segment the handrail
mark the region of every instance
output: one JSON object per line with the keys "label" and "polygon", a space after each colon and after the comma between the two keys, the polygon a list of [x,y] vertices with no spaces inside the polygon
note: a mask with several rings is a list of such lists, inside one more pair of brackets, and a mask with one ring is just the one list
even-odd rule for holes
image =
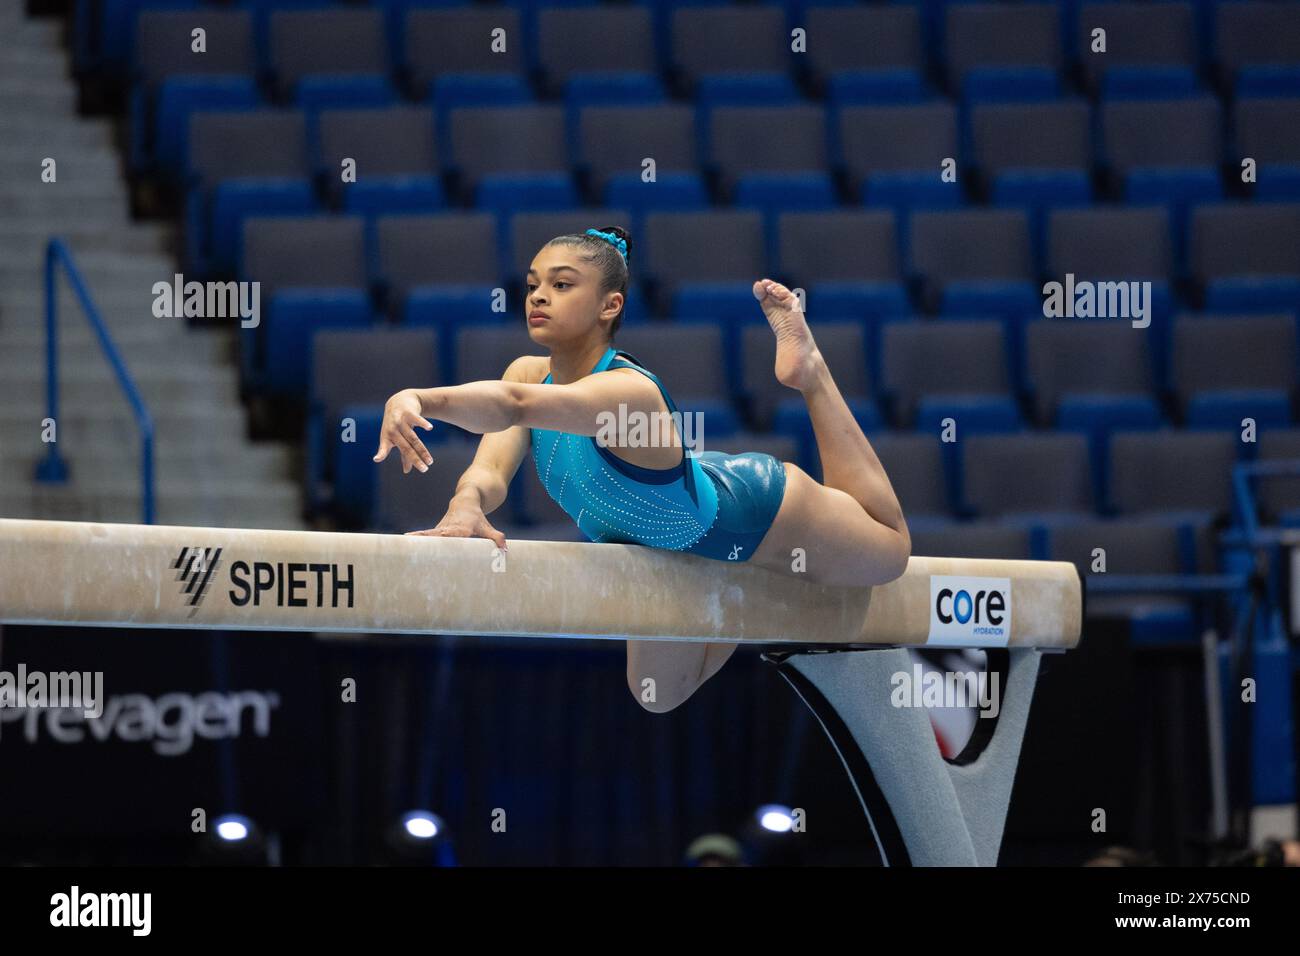
{"label": "handrail", "polygon": [[1238,512],[1238,519],[1248,545],[1254,547],[1260,543],[1263,529],[1260,528],[1255,498],[1250,481],[1256,477],[1271,478],[1300,475],[1300,460],[1290,459],[1275,459],[1236,464],[1233,468],[1232,479],[1234,499]]}
{"label": "handrail", "polygon": [[[47,342],[47,402],[48,418],[58,424],[57,297],[55,287],[56,265],[62,264],[89,323],[96,333],[100,343],[133,410],[142,438],[142,524],[154,524],[154,424],[137,388],[118,351],[88,291],[71,253],[62,239],[55,237],[47,242],[44,266],[44,281]],[[36,480],[45,483],[64,483],[68,477],[67,466],[58,453],[57,440],[47,443],[48,453],[44,461],[38,463],[35,474]]]}

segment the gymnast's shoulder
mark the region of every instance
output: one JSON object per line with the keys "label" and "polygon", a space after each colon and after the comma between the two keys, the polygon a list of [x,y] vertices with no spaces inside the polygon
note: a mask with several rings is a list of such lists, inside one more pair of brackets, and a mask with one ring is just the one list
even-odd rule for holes
{"label": "gymnast's shoulder", "polygon": [[550,360],[548,356],[524,355],[513,360],[503,374],[503,380],[534,384],[541,383],[550,371]]}

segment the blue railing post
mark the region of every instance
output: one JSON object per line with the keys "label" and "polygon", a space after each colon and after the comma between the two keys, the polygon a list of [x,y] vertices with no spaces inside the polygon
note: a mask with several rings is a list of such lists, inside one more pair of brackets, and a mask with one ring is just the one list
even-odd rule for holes
{"label": "blue railing post", "polygon": [[47,340],[46,347],[47,374],[46,379],[47,417],[56,424],[55,441],[47,442],[47,457],[38,463],[35,475],[37,481],[45,483],[65,483],[68,477],[66,464],[59,455],[57,444],[58,400],[57,357],[57,302],[55,294],[55,267],[56,253],[53,240],[47,245],[44,266],[45,315]]}
{"label": "blue railing post", "polygon": [[44,280],[47,345],[47,416],[55,423],[56,441],[48,443],[47,457],[36,465],[35,476],[37,481],[44,483],[65,483],[68,478],[68,469],[57,448],[58,407],[57,302],[55,283],[56,266],[62,264],[75,294],[132,408],[142,438],[142,524],[154,524],[154,468],[153,463],[154,425],[135,384],[107,330],[69,251],[61,238],[51,238],[47,244],[44,265]]}

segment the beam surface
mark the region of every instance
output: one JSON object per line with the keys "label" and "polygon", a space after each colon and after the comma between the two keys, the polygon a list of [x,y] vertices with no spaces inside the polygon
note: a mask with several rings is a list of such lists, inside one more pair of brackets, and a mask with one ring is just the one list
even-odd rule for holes
{"label": "beam surface", "polygon": [[504,555],[487,539],[0,519],[0,623],[348,632],[370,632],[810,644],[1070,648],[1079,642],[1082,613],[1080,580],[1072,563],[913,557],[903,577],[877,588],[829,588],[768,570],[634,545],[516,540]]}

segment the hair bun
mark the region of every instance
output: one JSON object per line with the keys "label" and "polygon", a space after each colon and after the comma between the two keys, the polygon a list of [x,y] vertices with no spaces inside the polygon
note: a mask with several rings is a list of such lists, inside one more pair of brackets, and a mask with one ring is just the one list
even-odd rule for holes
{"label": "hair bun", "polygon": [[617,248],[626,260],[630,260],[632,244],[630,233],[621,226],[612,225],[602,227],[598,229],[588,229],[587,234],[596,235],[604,239]]}

